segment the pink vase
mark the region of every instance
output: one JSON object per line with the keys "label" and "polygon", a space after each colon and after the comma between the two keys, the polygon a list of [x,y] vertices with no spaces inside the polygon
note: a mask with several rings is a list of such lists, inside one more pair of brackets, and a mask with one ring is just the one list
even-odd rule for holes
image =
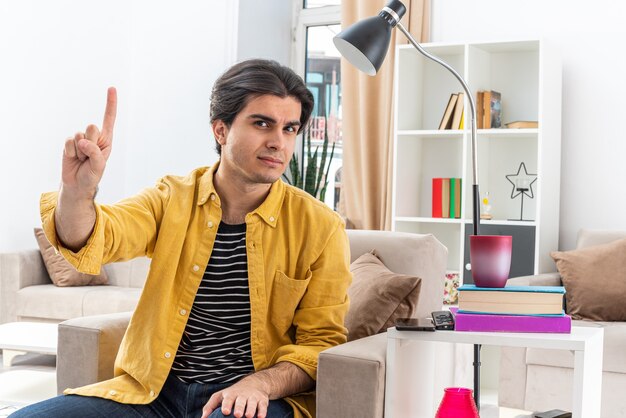
{"label": "pink vase", "polygon": [[470,238],[470,258],[472,277],[475,285],[479,287],[498,288],[504,287],[509,277],[512,251],[512,236],[482,235],[472,235]]}
{"label": "pink vase", "polygon": [[444,395],[438,408],[435,418],[479,418],[479,414],[472,395],[472,390],[465,388],[444,388]]}

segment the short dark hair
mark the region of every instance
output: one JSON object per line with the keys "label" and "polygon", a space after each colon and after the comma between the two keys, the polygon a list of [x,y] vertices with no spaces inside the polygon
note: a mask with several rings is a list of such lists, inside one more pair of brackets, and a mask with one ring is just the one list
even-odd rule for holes
{"label": "short dark hair", "polygon": [[[289,68],[273,60],[257,59],[251,59],[239,63],[233,66],[218,78],[213,87],[211,96],[210,111],[211,123],[221,119],[229,128],[238,114],[247,104],[250,100],[263,95],[270,94],[283,98],[288,97],[293,97],[301,103],[300,125],[298,133],[302,131],[309,120],[314,104],[314,99],[312,94],[307,88],[302,78]],[[221,156],[221,146],[216,140],[216,150]]]}

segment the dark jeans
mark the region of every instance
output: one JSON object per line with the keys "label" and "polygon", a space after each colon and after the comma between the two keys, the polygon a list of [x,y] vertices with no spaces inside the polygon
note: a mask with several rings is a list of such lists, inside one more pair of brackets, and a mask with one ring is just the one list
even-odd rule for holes
{"label": "dark jeans", "polygon": [[[74,395],[59,396],[25,407],[11,414],[10,418],[36,417],[47,418],[118,418],[137,418],[141,417],[160,418],[200,418],[202,414],[202,409],[212,394],[229,386],[231,384],[186,384],[171,374],[166,381],[160,394],[152,403],[145,405],[122,404],[111,400],[99,398]],[[268,409],[267,418],[293,418],[293,408],[285,401],[281,399],[270,401]],[[213,418],[234,417],[234,415],[223,416],[219,407],[208,417]]]}

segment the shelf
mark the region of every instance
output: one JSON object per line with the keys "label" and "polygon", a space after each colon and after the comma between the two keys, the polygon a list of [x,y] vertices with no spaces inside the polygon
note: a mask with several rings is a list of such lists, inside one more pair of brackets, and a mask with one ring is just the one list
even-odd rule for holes
{"label": "shelf", "polygon": [[469,221],[463,219],[453,218],[455,219],[447,218],[443,218],[421,217],[415,217],[399,216],[395,218],[396,222],[407,222],[424,223],[457,224],[471,223],[471,220]]}
{"label": "shelf", "polygon": [[398,136],[407,136],[430,137],[437,136],[446,137],[450,137],[459,136],[463,135],[466,131],[458,130],[400,130],[397,132]]}
{"label": "shelf", "polygon": [[[478,180],[481,200],[488,193],[492,220],[481,220],[481,234],[514,235],[512,270],[521,275],[540,273],[553,270],[554,264],[548,253],[558,246],[561,120],[561,65],[559,54],[542,40],[508,40],[503,42],[458,43],[439,43],[423,44],[424,49],[445,61],[466,80],[475,99],[478,91],[496,91],[501,93],[501,116],[502,128],[477,130],[476,146],[478,166]],[[392,202],[392,229],[417,234],[433,234],[448,250],[447,269],[461,272],[462,280],[472,278],[464,268],[468,261],[469,236],[472,232],[473,182],[473,154],[469,116],[469,99],[465,97],[465,129],[438,130],[451,94],[464,91],[457,79],[439,65],[424,57],[410,45],[397,46],[394,83],[394,150]],[[462,178],[461,219],[432,218],[432,178]],[[531,196],[511,198],[514,186],[507,176],[516,174],[523,162],[529,174],[537,174]],[[529,129],[508,129],[503,124],[516,121],[538,121],[538,127]],[[519,219],[523,204],[523,217],[534,221],[508,220]]]}
{"label": "shelf", "polygon": [[[398,130],[397,135],[400,136],[454,136],[466,134],[470,134],[471,130],[467,129],[463,130],[408,130],[404,129],[402,130]],[[535,128],[533,129],[477,129],[477,135],[502,136],[521,136],[538,135],[539,130]]]}
{"label": "shelf", "polygon": [[[396,222],[404,222],[427,223],[456,224],[472,224],[472,219],[446,218],[418,217],[404,216],[397,216],[395,219]],[[501,220],[494,219],[492,220],[480,220],[480,225],[492,225],[515,226],[536,226],[536,221]]]}
{"label": "shelf", "polygon": [[[529,221],[509,220],[480,220],[480,224],[483,225],[494,225],[515,226],[537,226],[536,221]],[[467,222],[471,224],[471,221]]]}

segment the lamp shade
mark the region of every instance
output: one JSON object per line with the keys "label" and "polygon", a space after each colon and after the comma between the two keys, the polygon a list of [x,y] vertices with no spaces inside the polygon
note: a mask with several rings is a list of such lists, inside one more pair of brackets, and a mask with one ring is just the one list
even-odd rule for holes
{"label": "lamp shade", "polygon": [[406,11],[405,7],[399,0],[391,0],[378,15],[357,22],[341,32],[332,39],[339,53],[359,70],[371,76],[375,75],[380,68],[385,58],[391,39],[391,32]]}

